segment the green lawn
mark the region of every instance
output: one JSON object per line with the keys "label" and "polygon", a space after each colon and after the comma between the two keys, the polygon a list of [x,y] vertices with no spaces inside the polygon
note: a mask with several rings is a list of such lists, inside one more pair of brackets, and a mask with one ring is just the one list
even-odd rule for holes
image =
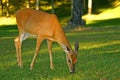
{"label": "green lawn", "polygon": [[18,34],[17,28],[15,24],[10,26],[0,26],[0,79],[3,80],[119,80],[120,78],[120,26],[94,27],[89,27],[88,29],[80,31],[70,31],[66,33],[67,36],[73,48],[74,41],[79,41],[80,48],[79,51],[78,58],[78,62],[76,65],[76,70],[75,74],[70,74],[68,70],[66,62],[65,55],[62,49],[58,44],[54,43],[53,46],[53,60],[55,67],[52,71],[49,67],[49,55],[48,53],[46,41],[43,42],[43,43],[33,70],[31,71],[29,70],[29,66],[31,61],[33,57],[33,54],[35,50],[35,44],[36,42],[34,38],[27,39],[27,40],[23,42],[22,52],[23,60],[24,65],[23,68],[19,68],[16,63],[15,49],[14,45],[13,40]]}
{"label": "green lawn", "polygon": [[[78,58],[78,62],[76,65],[76,70],[75,74],[70,74],[66,63],[65,54],[62,49],[58,44],[54,43],[53,46],[53,60],[55,67],[52,71],[49,67],[49,55],[48,53],[46,41],[44,41],[41,48],[38,56],[33,70],[31,71],[29,70],[29,66],[32,60],[34,54],[36,41],[34,38],[30,38],[23,42],[22,52],[23,64],[24,64],[22,69],[17,66],[16,59],[16,54],[14,44],[14,38],[18,35],[17,26],[11,24],[16,24],[15,19],[14,17],[6,18],[4,17],[0,18],[0,80],[120,80],[120,10],[120,6],[117,7],[106,11],[102,13],[97,15],[86,16],[82,17],[87,20],[87,26],[82,30],[75,30],[67,31],[66,34],[73,48],[73,45],[75,41],[79,41],[80,48],[79,51]],[[64,25],[67,23],[70,18],[70,2],[69,4],[59,5],[59,7],[55,8],[55,12],[60,20],[61,24]],[[65,11],[62,14],[61,11]],[[48,12],[50,12],[49,9]],[[7,26],[2,26],[5,25]]]}

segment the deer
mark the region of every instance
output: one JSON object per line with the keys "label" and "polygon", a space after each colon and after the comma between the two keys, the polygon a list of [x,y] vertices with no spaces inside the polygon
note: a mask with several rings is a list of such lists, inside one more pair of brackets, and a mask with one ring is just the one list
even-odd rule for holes
{"label": "deer", "polygon": [[75,50],[73,50],[66,36],[64,31],[61,26],[57,17],[55,14],[51,14],[43,11],[34,10],[29,8],[25,8],[25,9],[18,10],[16,13],[16,24],[17,22],[18,31],[19,35],[14,39],[14,42],[16,50],[17,63],[19,67],[22,67],[23,65],[22,61],[22,57],[21,52],[22,42],[27,39],[27,38],[31,36],[35,36],[36,40],[36,46],[34,55],[32,61],[30,65],[30,70],[32,70],[34,66],[36,60],[40,47],[43,40],[47,40],[48,49],[50,61],[50,68],[53,69],[54,67],[52,56],[52,47],[51,47],[53,42],[55,42],[59,44],[63,49],[64,53],[65,51],[66,56],[66,60],[68,67],[68,69],[70,73],[74,73],[75,71],[75,65],[77,62],[77,56],[79,47],[79,43],[77,42],[74,44]]}

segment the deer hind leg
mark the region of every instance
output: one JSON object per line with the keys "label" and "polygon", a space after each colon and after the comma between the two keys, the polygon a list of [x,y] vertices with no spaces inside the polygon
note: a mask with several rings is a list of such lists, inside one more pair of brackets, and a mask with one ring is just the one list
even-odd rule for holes
{"label": "deer hind leg", "polygon": [[39,36],[37,38],[36,48],[33,59],[30,65],[30,70],[32,70],[34,66],[34,64],[36,60],[37,54],[38,56],[39,49],[43,40],[43,38]]}
{"label": "deer hind leg", "polygon": [[28,35],[27,36],[24,32],[24,34],[20,34],[22,35],[16,37],[14,40],[14,42],[16,50],[16,54],[17,58],[18,66],[22,67],[23,66],[22,61],[21,51],[22,43],[23,40],[27,39]]}
{"label": "deer hind leg", "polygon": [[52,41],[48,40],[47,39],[48,47],[49,54],[50,60],[50,68],[53,69],[54,68],[52,56]]}

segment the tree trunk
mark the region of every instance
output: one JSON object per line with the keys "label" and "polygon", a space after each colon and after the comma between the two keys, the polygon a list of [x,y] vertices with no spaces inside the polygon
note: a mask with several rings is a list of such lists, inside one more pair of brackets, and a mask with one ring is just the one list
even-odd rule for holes
{"label": "tree trunk", "polygon": [[41,1],[37,0],[36,1],[36,10],[39,10],[39,2]]}
{"label": "tree trunk", "polygon": [[9,0],[6,0],[6,9],[7,7],[6,13],[7,18],[9,15]]}
{"label": "tree trunk", "polygon": [[30,8],[30,0],[27,0],[26,3],[26,8]]}
{"label": "tree trunk", "polygon": [[0,0],[0,15],[1,17],[3,13],[3,9],[2,0]]}
{"label": "tree trunk", "polygon": [[88,14],[91,15],[92,11],[92,0],[88,0]]}
{"label": "tree trunk", "polygon": [[73,7],[71,14],[72,16],[69,22],[69,24],[75,27],[81,26],[85,25],[85,22],[86,21],[82,20],[83,8],[83,0],[73,0],[73,1],[72,5],[73,3],[72,9]]}
{"label": "tree trunk", "polygon": [[52,13],[54,13],[54,0],[51,0],[52,9]]}

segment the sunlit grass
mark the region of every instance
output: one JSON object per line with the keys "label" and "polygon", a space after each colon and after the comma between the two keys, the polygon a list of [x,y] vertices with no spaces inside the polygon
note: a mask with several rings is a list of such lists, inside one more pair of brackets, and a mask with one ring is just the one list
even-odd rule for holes
{"label": "sunlit grass", "polygon": [[[90,23],[95,24],[97,19],[97,21],[100,20],[108,20],[118,18],[120,18],[120,13],[119,9],[120,11],[120,6],[117,7],[112,9],[105,10],[104,12],[103,12],[97,15],[91,14],[93,15],[87,15],[83,16],[83,19],[85,19],[87,24],[92,24]],[[0,17],[0,25],[11,25],[16,24],[15,17],[13,16],[11,17]],[[69,16],[63,17],[58,17],[61,23],[61,25],[66,25],[68,22],[70,18],[70,14]],[[51,9],[51,6],[45,7],[47,6],[42,6],[43,8],[43,10],[47,10]],[[59,5],[56,6],[56,7],[62,4],[60,2]],[[60,16],[61,14],[58,15],[57,13],[57,16]]]}
{"label": "sunlit grass", "polygon": [[95,15],[96,14],[88,15],[83,16],[83,20],[84,18],[87,22],[87,24],[91,24],[92,22],[92,24],[96,23],[96,19],[97,21],[100,20],[110,20],[111,19],[120,18],[120,12],[119,12],[120,10],[120,6],[116,7],[112,9],[105,10],[105,11],[99,14]]}
{"label": "sunlit grass", "polygon": [[0,17],[0,25],[12,25],[16,24],[16,22],[15,17]]}
{"label": "sunlit grass", "polygon": [[116,18],[120,18],[120,14],[119,9],[120,11],[120,6],[117,7],[112,9],[107,10],[104,12],[100,14],[99,13],[98,19],[107,19]]}
{"label": "sunlit grass", "polygon": [[117,41],[113,41],[101,43],[102,42],[98,43],[93,43],[87,44],[83,47],[80,49],[86,49],[84,50],[89,49],[98,48],[102,47],[107,46],[118,44],[120,44],[120,41],[118,39]]}

